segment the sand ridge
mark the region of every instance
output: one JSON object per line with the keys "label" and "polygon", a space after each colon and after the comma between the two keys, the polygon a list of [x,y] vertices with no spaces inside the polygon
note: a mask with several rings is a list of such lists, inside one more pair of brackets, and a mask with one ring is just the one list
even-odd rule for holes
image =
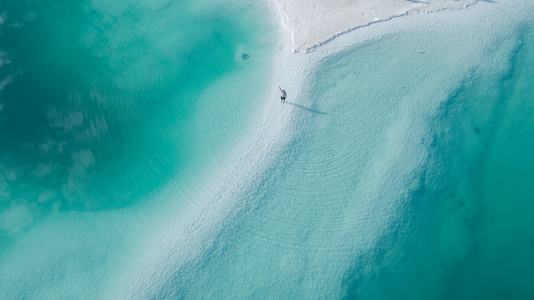
{"label": "sand ridge", "polygon": [[312,51],[316,47],[342,34],[360,27],[402,16],[414,14],[434,12],[447,9],[461,9],[476,4],[479,0],[389,0],[385,1],[371,0],[337,0],[331,1],[309,0],[305,1],[293,0],[275,0],[284,16],[286,28],[292,33],[293,51],[306,52]]}

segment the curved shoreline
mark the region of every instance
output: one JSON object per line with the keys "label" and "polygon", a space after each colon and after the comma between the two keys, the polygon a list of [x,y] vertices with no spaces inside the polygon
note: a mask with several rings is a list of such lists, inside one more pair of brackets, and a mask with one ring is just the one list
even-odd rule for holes
{"label": "curved shoreline", "polygon": [[[255,133],[257,137],[246,146],[247,152],[233,165],[234,169],[209,196],[209,200],[191,216],[173,226],[159,245],[158,263],[145,266],[136,272],[145,275],[124,296],[152,297],[164,291],[166,296],[190,298],[271,296],[275,298],[297,295],[306,298],[346,295],[348,289],[360,289],[356,294],[369,292],[359,284],[371,282],[375,273],[386,272],[398,263],[395,259],[403,255],[406,230],[419,220],[406,212],[417,213],[413,205],[425,205],[423,196],[429,197],[443,190],[441,169],[425,160],[430,156],[432,132],[428,127],[433,117],[440,121],[440,108],[484,58],[484,50],[493,50],[493,37],[472,42],[472,36],[480,33],[476,28],[460,36],[461,25],[452,32],[438,31],[448,42],[456,41],[464,45],[464,55],[458,56],[446,41],[439,45],[408,42],[419,37],[414,33],[400,45],[394,42],[401,32],[411,32],[415,23],[418,33],[424,33],[430,23],[435,31],[450,26],[449,20],[458,21],[458,25],[468,24],[470,19],[456,19],[452,12],[433,19],[406,20],[370,28],[306,55],[283,52],[284,42],[274,63],[281,63],[288,71],[275,76],[288,91],[291,108],[276,101],[268,102],[260,114],[265,117]],[[342,66],[358,67],[358,61],[384,69],[362,68],[369,71],[367,85],[358,85],[357,93],[361,98],[333,100],[328,111],[314,106],[329,81],[322,82],[317,74],[332,72],[340,77],[326,78],[334,82],[345,80],[346,73],[338,74],[330,59]],[[404,70],[405,63],[413,66],[427,50],[433,55],[427,64],[440,66],[439,72],[422,65],[409,75],[418,79],[411,92],[392,103],[371,86],[385,76]],[[365,168],[342,170],[346,166],[335,159],[339,149],[358,155],[370,150],[369,159],[362,163]],[[343,136],[336,134],[336,126],[329,132],[328,122],[313,123],[321,118],[328,121],[337,120],[350,125]],[[396,62],[386,46],[397,46],[410,58],[406,63],[401,55]],[[489,3],[461,16],[487,16]],[[385,125],[379,133],[375,127],[367,128],[366,111],[371,113],[375,123]],[[444,264],[455,261],[465,253],[460,248],[452,255],[444,255]],[[359,151],[337,147],[345,144],[330,143],[338,137]],[[339,112],[356,114],[341,119],[333,117],[333,109]],[[341,170],[337,177],[319,177],[332,170]],[[384,61],[376,61],[377,50],[382,50]],[[322,151],[321,146],[331,151],[317,157],[312,155]],[[310,140],[317,131],[321,145]],[[367,49],[354,54],[359,47],[373,46],[377,49]],[[351,123],[354,118],[366,121],[358,126]],[[388,96],[400,97],[393,86]],[[507,66],[503,63],[490,70],[495,72]],[[480,28],[486,30],[483,19],[478,18]],[[389,80],[403,82],[403,78],[392,76]],[[345,87],[338,87],[340,93],[353,90]],[[495,35],[506,35],[508,26]],[[149,278],[162,283],[158,289]],[[503,47],[502,52],[508,55],[511,47]],[[391,116],[378,114],[386,108]],[[455,63],[450,69],[444,68],[447,62]],[[340,176],[350,182],[335,181]],[[336,96],[335,89],[325,91]],[[427,282],[432,288],[434,283],[431,278]],[[331,188],[321,186],[325,181]],[[425,195],[425,188],[432,189]]]}
{"label": "curved shoreline", "polygon": [[458,9],[464,9],[477,3],[479,0],[463,0],[459,1],[439,0],[417,1],[394,1],[383,3],[379,0],[367,0],[356,2],[325,3],[318,0],[307,1],[291,0],[274,0],[280,10],[287,25],[286,27],[292,36],[293,52],[309,52],[343,34],[350,32],[359,28],[405,16],[421,14],[433,13],[445,10]]}

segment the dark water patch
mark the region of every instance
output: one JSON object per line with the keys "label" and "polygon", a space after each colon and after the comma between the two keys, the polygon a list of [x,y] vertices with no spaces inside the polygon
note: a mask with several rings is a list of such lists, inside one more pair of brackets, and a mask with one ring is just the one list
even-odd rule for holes
{"label": "dark water patch", "polygon": [[[525,246],[523,238],[520,246],[516,241],[532,223],[518,207],[526,211],[533,205],[526,198],[533,193],[527,182],[534,175],[526,167],[518,168],[512,154],[509,161],[502,160],[509,153],[525,153],[517,156],[527,167],[532,165],[532,149],[532,142],[525,142],[522,146],[516,141],[532,141],[530,130],[520,130],[525,134],[520,138],[509,131],[510,140],[499,144],[497,150],[502,161],[496,167],[488,163],[497,157],[494,153],[499,133],[508,122],[515,119],[519,128],[532,128],[532,114],[519,114],[507,112],[508,105],[517,101],[515,94],[521,76],[530,73],[534,64],[532,60],[525,62],[527,51],[524,43],[511,50],[509,56],[499,58],[510,62],[504,69],[492,74],[477,68],[470,70],[463,79],[459,88],[452,92],[429,125],[433,138],[431,142],[423,143],[429,154],[426,162],[428,178],[433,178],[432,183],[409,196],[410,210],[410,222],[405,229],[402,244],[395,251],[395,258],[385,265],[380,260],[367,264],[373,273],[364,280],[357,277],[364,273],[357,260],[354,264],[357,270],[348,272],[344,283],[347,287],[347,299],[489,299],[511,298],[520,299],[530,299],[532,295],[532,283],[527,278],[534,261],[527,253],[532,249]],[[512,179],[505,182],[501,179],[488,184],[487,180],[507,169]],[[532,96],[521,93],[525,107],[531,107]],[[426,205],[411,207],[415,203],[426,203]],[[493,190],[501,190],[499,197]],[[474,140],[473,133],[481,136]],[[514,249],[506,244],[518,245]],[[485,135],[480,135],[482,127]],[[506,262],[507,267],[500,267]],[[520,171],[514,174],[513,169]],[[519,214],[521,218],[513,217]]]}
{"label": "dark water patch", "polygon": [[249,55],[245,53],[245,54],[242,55],[242,59],[245,60],[247,60],[251,57]]}
{"label": "dark water patch", "polygon": [[[217,78],[235,66],[233,62],[236,45],[242,44],[245,38],[229,15],[207,16],[200,12],[195,16],[185,14],[182,7],[188,3],[172,4],[163,12],[143,10],[143,6],[119,2],[112,8],[86,1],[76,2],[62,0],[29,2],[15,1],[2,1],[0,12],[6,12],[8,17],[0,29],[0,51],[7,53],[10,62],[0,67],[0,79],[11,76],[12,80],[0,93],[0,137],[0,161],[9,201],[2,201],[5,210],[11,203],[22,202],[36,211],[113,209],[129,205],[163,185],[177,173],[184,172],[192,161],[194,134],[188,124],[195,113],[198,94]],[[168,21],[160,27],[152,25],[161,17]],[[191,34],[177,38],[182,31]]]}
{"label": "dark water patch", "polygon": [[[474,196],[469,201],[475,201],[480,207],[476,218],[467,218],[463,221],[471,227],[473,244],[469,255],[464,258],[461,264],[457,264],[457,276],[451,276],[448,280],[447,297],[457,299],[500,299],[504,298],[527,299],[534,297],[533,281],[529,279],[528,275],[534,265],[531,250],[518,240],[526,236],[525,230],[532,228],[533,224],[524,212],[532,209],[532,203],[527,203],[533,192],[527,178],[532,178],[534,161],[531,154],[534,148],[531,138],[534,134],[531,130],[525,130],[532,121],[532,106],[534,99],[529,91],[534,74],[534,62],[532,58],[532,43],[524,42],[513,54],[510,71],[502,80],[492,119],[493,123],[486,132],[492,135],[484,147],[485,153],[482,165],[478,168],[483,171],[473,178],[473,184],[479,187]],[[522,28],[520,40],[533,41],[531,28]]]}

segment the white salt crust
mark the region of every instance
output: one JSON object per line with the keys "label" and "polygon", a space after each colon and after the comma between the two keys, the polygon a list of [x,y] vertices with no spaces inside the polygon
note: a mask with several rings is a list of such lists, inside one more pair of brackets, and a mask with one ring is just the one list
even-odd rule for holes
{"label": "white salt crust", "polygon": [[360,27],[402,16],[414,14],[429,13],[447,9],[461,9],[477,3],[479,0],[335,0],[331,1],[313,0],[275,0],[280,8],[285,20],[285,27],[292,33],[293,51],[307,52],[324,43],[342,34]]}

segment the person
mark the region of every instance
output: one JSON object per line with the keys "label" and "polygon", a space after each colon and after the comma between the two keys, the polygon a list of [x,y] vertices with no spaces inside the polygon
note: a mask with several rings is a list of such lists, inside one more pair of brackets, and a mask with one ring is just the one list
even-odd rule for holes
{"label": "person", "polygon": [[286,91],[281,89],[279,85],[279,88],[281,92],[281,103],[285,103],[285,102],[287,95]]}

